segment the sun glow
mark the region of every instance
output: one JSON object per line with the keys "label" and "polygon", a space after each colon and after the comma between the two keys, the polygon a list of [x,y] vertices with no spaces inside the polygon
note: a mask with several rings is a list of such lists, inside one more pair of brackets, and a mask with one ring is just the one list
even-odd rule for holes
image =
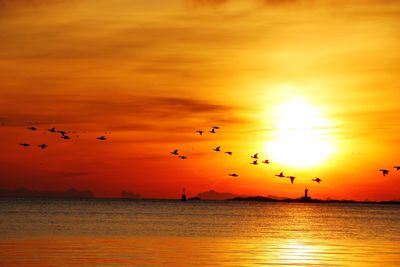
{"label": "sun glow", "polygon": [[305,99],[297,98],[277,106],[274,112],[276,119],[275,129],[272,135],[274,139],[267,143],[267,153],[273,161],[283,164],[296,167],[308,167],[318,165],[325,161],[334,150],[333,146],[329,140],[329,132],[330,122],[323,117],[320,110],[310,104]]}

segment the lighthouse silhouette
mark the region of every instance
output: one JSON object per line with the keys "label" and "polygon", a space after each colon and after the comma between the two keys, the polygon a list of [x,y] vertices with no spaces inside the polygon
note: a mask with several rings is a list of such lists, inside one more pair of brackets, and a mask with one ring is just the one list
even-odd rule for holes
{"label": "lighthouse silhouette", "polygon": [[310,191],[306,188],[304,192],[304,196],[302,198],[301,196],[301,201],[306,201],[304,202],[309,201],[311,200],[311,198],[308,194],[308,191]]}
{"label": "lighthouse silhouette", "polygon": [[181,201],[187,201],[187,200],[185,192],[185,188],[183,188],[183,192],[181,197]]}

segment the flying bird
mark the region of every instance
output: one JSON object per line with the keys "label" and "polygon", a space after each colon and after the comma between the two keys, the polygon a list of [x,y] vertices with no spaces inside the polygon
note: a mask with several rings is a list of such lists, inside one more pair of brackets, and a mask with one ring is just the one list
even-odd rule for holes
{"label": "flying bird", "polygon": [[178,151],[180,150],[176,149],[174,151],[170,152],[170,153],[174,155],[178,155]]}
{"label": "flying bird", "polygon": [[228,152],[223,152],[231,156],[233,153],[234,152],[226,151]]}
{"label": "flying bird", "polygon": [[256,165],[258,164],[257,160],[255,160],[251,163],[249,164]]}
{"label": "flying bird", "polygon": [[63,139],[67,139],[65,140],[70,139],[72,139],[70,137],[66,135],[62,135],[61,138]]}
{"label": "flying bird", "polygon": [[25,143],[20,143],[20,146],[26,147],[31,146],[29,144]]}
{"label": "flying bird", "polygon": [[385,176],[389,174],[389,170],[385,169],[381,169],[378,171],[381,171],[384,177]]}
{"label": "flying bird", "polygon": [[287,179],[288,177],[293,185],[295,179],[297,178],[293,176],[289,176],[288,175]]}
{"label": "flying bird", "polygon": [[65,136],[66,132],[62,130],[60,130],[56,132],[59,133],[63,136]]}
{"label": "flying bird", "polygon": [[37,146],[40,147],[42,149],[44,149],[48,147],[46,144],[41,144]]}
{"label": "flying bird", "polygon": [[212,150],[219,152],[220,150],[221,152],[220,147],[220,146],[217,147]]}
{"label": "flying bird", "polygon": [[281,173],[274,175],[278,177],[283,178],[285,177],[283,173],[284,172],[279,172]]}
{"label": "flying bird", "polygon": [[311,180],[314,181],[318,183],[320,183],[322,180],[320,178],[316,178]]}
{"label": "flying bird", "polygon": [[398,172],[400,170],[400,166],[394,166],[394,167]]}
{"label": "flying bird", "polygon": [[56,130],[53,126],[53,128],[46,130],[53,133],[56,133]]}
{"label": "flying bird", "polygon": [[188,157],[186,156],[178,156],[182,159],[186,159]]}
{"label": "flying bird", "polygon": [[213,128],[208,132],[215,134],[216,133],[215,128]]}
{"label": "flying bird", "polygon": [[35,131],[37,130],[37,128],[33,126],[31,127],[26,128],[33,131]]}
{"label": "flying bird", "polygon": [[100,136],[96,138],[99,140],[104,140],[108,139],[104,136]]}
{"label": "flying bird", "polygon": [[262,163],[269,164],[270,163],[269,160],[265,159],[267,160],[262,161]]}
{"label": "flying bird", "polygon": [[199,133],[200,136],[202,136],[204,132],[205,131],[199,130],[195,132]]}
{"label": "flying bird", "polygon": [[231,173],[230,175],[229,173],[229,176],[236,177],[240,176],[239,175],[235,173]]}
{"label": "flying bird", "polygon": [[212,126],[212,129],[220,129],[220,127],[218,126]]}
{"label": "flying bird", "polygon": [[258,153],[257,153],[252,156],[251,157],[251,158],[256,159],[258,159]]}

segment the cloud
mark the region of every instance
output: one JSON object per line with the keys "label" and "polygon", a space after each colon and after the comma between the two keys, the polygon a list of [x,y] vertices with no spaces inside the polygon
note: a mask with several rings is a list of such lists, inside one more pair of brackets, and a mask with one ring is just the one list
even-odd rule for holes
{"label": "cloud", "polygon": [[260,2],[266,5],[278,5],[294,3],[305,2],[314,2],[311,0],[280,0],[257,0]]}
{"label": "cloud", "polygon": [[77,171],[63,171],[55,173],[54,172],[54,177],[67,177],[84,176],[90,174],[89,172]]}
{"label": "cloud", "polygon": [[13,8],[18,7],[39,7],[39,6],[55,4],[68,2],[72,2],[72,0],[0,0],[0,10],[3,9]]}
{"label": "cloud", "polygon": [[[225,4],[233,4],[236,2],[232,0],[187,0],[187,2],[188,2],[195,5],[212,6],[219,6]],[[302,2],[313,2],[313,0],[254,0],[251,2],[255,3],[253,4],[260,3],[267,6],[273,6],[287,4]]]}
{"label": "cloud", "polygon": [[188,3],[196,5],[221,5],[229,2],[229,0],[187,0]]}
{"label": "cloud", "polygon": [[189,130],[191,120],[202,121],[224,122],[226,124],[240,124],[246,121],[236,115],[242,108],[230,105],[215,103],[208,101],[191,98],[177,97],[147,96],[137,96],[117,94],[113,97],[107,98],[103,96],[90,96],[82,97],[70,95],[40,94],[11,95],[2,100],[15,105],[11,108],[7,107],[3,109],[1,121],[10,126],[43,125],[54,126],[66,124],[88,124],[94,124],[107,125],[109,129],[122,130],[140,130],[145,131],[172,130],[176,127]]}

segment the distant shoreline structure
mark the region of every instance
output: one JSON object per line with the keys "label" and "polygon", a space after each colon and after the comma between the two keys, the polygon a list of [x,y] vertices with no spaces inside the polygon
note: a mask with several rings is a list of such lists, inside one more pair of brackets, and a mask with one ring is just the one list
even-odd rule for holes
{"label": "distant shoreline structure", "polygon": [[[51,191],[41,191],[31,190],[24,188],[20,188],[13,190],[11,190],[0,188],[0,199],[48,199],[77,200],[81,199],[94,200],[110,200],[117,201],[121,200],[140,201],[181,201],[181,199],[171,198],[167,199],[151,198],[143,198],[136,194],[123,194],[124,197],[100,197],[96,197],[90,190],[80,191],[72,188],[68,190],[59,192]],[[376,201],[338,200],[330,199],[329,200],[313,199],[307,195],[299,198],[276,198],[261,196],[235,197],[222,200],[203,199],[197,196],[195,197],[187,197],[186,202],[223,202],[227,201],[232,202],[232,201],[245,202],[262,202],[285,203],[313,203],[317,204],[322,203],[322,204],[326,203],[361,204],[379,204],[400,205],[400,200]]]}
{"label": "distant shoreline structure", "polygon": [[88,190],[80,191],[73,188],[63,191],[53,191],[45,190],[47,191],[30,190],[23,187],[13,190],[4,189],[0,188],[0,198],[56,198],[87,199],[92,199],[96,197],[92,192]]}
{"label": "distant shoreline structure", "polygon": [[228,201],[234,201],[253,202],[251,201],[258,202],[278,202],[283,203],[281,202],[288,203],[336,203],[353,204],[351,203],[358,204],[389,204],[400,205],[400,201],[391,200],[389,201],[367,201],[345,200],[322,200],[318,199],[304,200],[300,198],[294,199],[289,199],[291,198],[281,200],[273,199],[267,197],[259,196],[255,196],[253,197],[237,197],[230,199],[225,200]]}
{"label": "distant shoreline structure", "polygon": [[306,188],[304,192],[304,196],[297,198],[276,199],[267,197],[260,196],[250,197],[236,197],[229,199],[226,200],[229,201],[245,201],[268,202],[275,202],[298,203],[345,203],[349,204],[353,203],[360,204],[390,204],[399,205],[400,201],[390,200],[392,201],[367,201],[345,200],[328,200],[314,199],[309,196],[308,191],[310,191]]}

